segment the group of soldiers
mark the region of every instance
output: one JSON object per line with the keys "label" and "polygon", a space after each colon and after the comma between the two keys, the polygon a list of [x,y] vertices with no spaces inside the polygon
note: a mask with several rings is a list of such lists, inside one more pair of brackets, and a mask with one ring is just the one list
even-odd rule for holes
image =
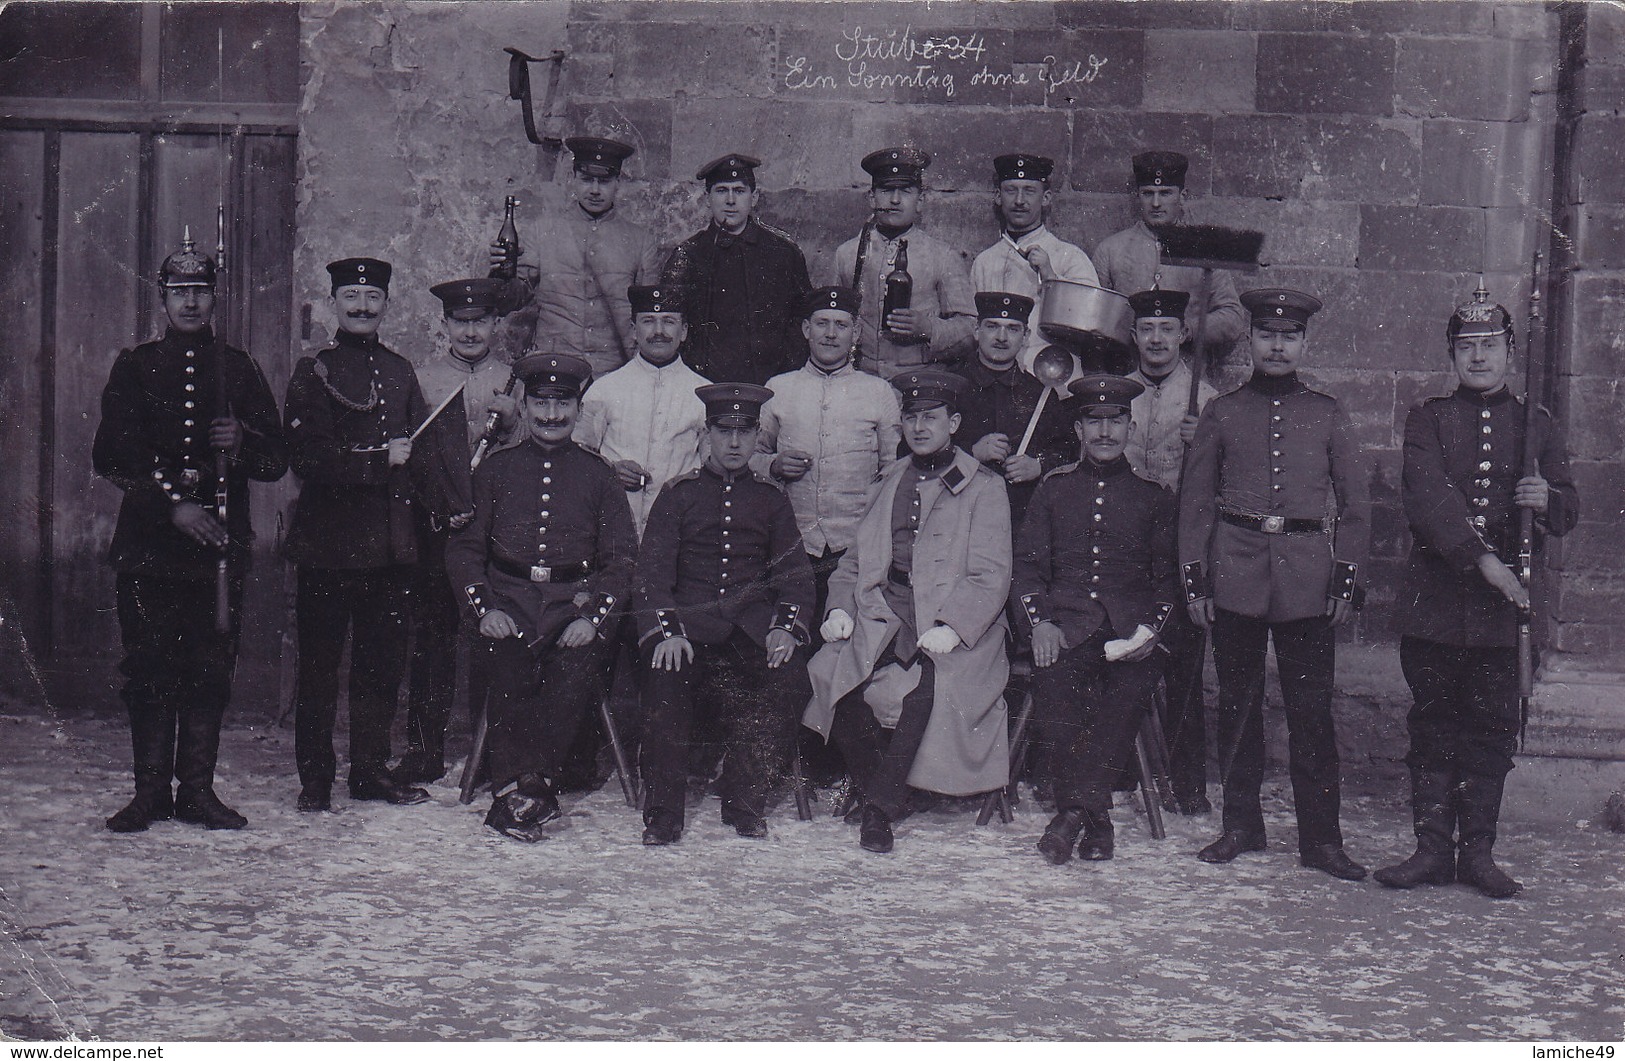
{"label": "group of soldiers", "polygon": [[[1344,406],[1300,380],[1318,299],[1286,288],[1238,292],[1222,272],[1196,305],[1197,272],[1162,263],[1158,228],[1182,222],[1186,159],[1160,150],[1132,159],[1137,221],[1088,253],[1048,232],[1050,159],[1017,152],[992,162],[1001,238],[972,261],[919,228],[929,155],[909,147],[866,155],[872,216],[817,287],[795,242],[757,219],[756,159],[731,153],[698,172],[712,221],[661,261],[656,237],[614,210],[627,144],[573,137],[574,203],[545,225],[533,262],[493,243],[489,276],[438,283],[449,349],[418,369],[379,342],[393,271],[376,258],[347,258],[327,266],[338,330],[329,346],[294,366],[281,414],[254,360],[211,330],[216,264],[188,246],[162,263],[166,335],[119,355],[104,394],[95,468],[126,491],[113,544],[137,794],[107,825],[127,833],[171,817],[224,829],[246,824],[212,788],[249,543],[248,480],[300,479],[285,552],[296,568],[298,809],[331,810],[340,658],[349,637],[349,797],[406,805],[431,799],[420,783],[442,778],[459,639],[466,643],[470,710],[486,716],[491,829],[522,842],[540,840],[564,790],[593,782],[600,740],[625,740],[643,781],[643,844],[677,843],[684,829],[692,774],[716,771],[723,820],[744,837],[766,836],[770,797],[802,759],[825,755],[848,779],[862,848],[885,853],[921,792],[961,797],[1004,789],[1010,778],[1010,704],[1033,697],[1036,789],[1055,811],[1036,847],[1052,863],[1113,858],[1112,802],[1146,712],[1162,704],[1174,811],[1210,813],[1202,663],[1211,637],[1217,675],[1222,832],[1198,857],[1217,864],[1263,848],[1264,670],[1272,639],[1282,682],[1301,864],[1352,881],[1367,874],[1343,849],[1333,713],[1335,633],[1361,606],[1369,535],[1368,472]],[[1401,593],[1417,853],[1376,876],[1394,888],[1464,881],[1495,897],[1519,891],[1490,855],[1518,726],[1515,628],[1529,595],[1510,568],[1522,509],[1549,535],[1573,528],[1578,508],[1559,434],[1542,410],[1526,440],[1521,401],[1506,388],[1514,340],[1507,310],[1480,297],[1449,317],[1445,350],[1458,387],[1411,410],[1405,428],[1403,501],[1414,543]],[[1054,278],[1131,292],[1137,365],[1124,376],[1074,365],[1065,386],[1039,381],[1043,284]],[[1253,376],[1218,396],[1188,357],[1196,331],[1223,349],[1245,339]],[[389,736],[410,654],[406,752],[393,768]],[[913,298],[887,307],[886,279],[906,253]],[[510,364],[493,353],[504,344],[531,351]],[[1523,474],[1525,446],[1538,451],[1538,475]]]}

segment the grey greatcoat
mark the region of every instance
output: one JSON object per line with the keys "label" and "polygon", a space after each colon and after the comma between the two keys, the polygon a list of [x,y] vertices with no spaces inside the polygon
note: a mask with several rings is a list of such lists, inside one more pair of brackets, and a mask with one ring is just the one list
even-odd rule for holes
{"label": "grey greatcoat", "polygon": [[[946,473],[919,486],[922,515],[911,564],[917,629],[922,635],[938,623],[949,625],[961,637],[961,647],[933,658],[935,675],[933,710],[907,782],[913,787],[950,795],[968,795],[1001,787],[1008,782],[1007,710],[1002,696],[1008,677],[1006,605],[1011,577],[1011,535],[1005,482],[961,449]],[[814,694],[802,722],[827,738],[838,701],[870,679],[877,661],[901,622],[883,599],[892,559],[891,511],[898,486],[912,464],[906,459],[894,463],[874,486],[854,543],[830,581],[828,609],[842,609],[854,618],[854,632],[848,640],[826,644],[808,665]]]}

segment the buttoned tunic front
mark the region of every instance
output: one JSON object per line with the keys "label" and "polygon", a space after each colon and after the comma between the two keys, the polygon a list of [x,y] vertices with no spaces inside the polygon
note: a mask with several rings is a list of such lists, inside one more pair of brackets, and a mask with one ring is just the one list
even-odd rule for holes
{"label": "buttoned tunic front", "polygon": [[[1516,644],[1517,610],[1477,571],[1477,560],[1488,551],[1517,569],[1521,510],[1512,503],[1515,486],[1524,473],[1524,404],[1504,387],[1489,396],[1461,387],[1450,396],[1430,399],[1411,409],[1405,425],[1402,499],[1413,540],[1400,601],[1402,607],[1401,634],[1458,647],[1512,647]],[[1547,411],[1536,410],[1534,439],[1540,473],[1549,485],[1548,510],[1536,517],[1537,536],[1567,534],[1578,522],[1578,495],[1571,478],[1563,442]]]}
{"label": "buttoned tunic front", "polygon": [[893,386],[848,364],[828,374],[809,362],[800,369],[771,378],[767,385],[774,395],[761,408],[759,450],[751,465],[762,475],[769,475],[774,456],[794,449],[811,455],[814,462],[802,478],[782,485],[793,506],[805,548],[813,555],[843,551],[851,546],[871,485],[895,459],[901,436],[899,399]]}
{"label": "buttoned tunic front", "polygon": [[[888,379],[907,369],[932,362],[956,360],[973,354],[971,338],[977,317],[969,275],[969,256],[914,226],[888,240],[877,227],[871,227],[863,274],[859,281],[861,308],[858,320],[862,369]],[[923,323],[925,342],[897,343],[881,329],[886,277],[893,271],[900,241],[908,242],[908,271],[913,282],[911,307]],[[860,238],[854,237],[836,249],[830,284],[852,288]]]}
{"label": "buttoned tunic front", "polygon": [[694,391],[710,382],[678,359],[657,367],[640,356],[591,384],[582,399],[580,416],[573,433],[574,440],[612,464],[624,460],[634,461],[649,473],[649,481],[640,489],[628,495],[635,527],[641,539],[651,509],[664,484],[700,466],[705,449],[705,407]]}
{"label": "buttoned tunic front", "polygon": [[[549,647],[567,624],[580,616],[599,626],[625,606],[631,587],[636,546],[626,494],[607,463],[571,442],[551,447],[533,439],[491,455],[475,473],[475,516],[466,526],[451,533],[446,549],[447,574],[458,598],[468,603],[477,616],[485,608],[509,613],[526,641]],[[528,576],[531,567],[571,570],[571,578],[538,582]],[[584,578],[574,574],[583,564],[589,569]]]}
{"label": "buttoned tunic front", "polygon": [[227,533],[239,572],[252,540],[248,480],[271,482],[281,477],[288,465],[276,402],[256,362],[246,353],[218,341],[210,330],[185,334],[172,328],[162,338],[120,353],[102,396],[102,416],[91,448],[95,470],[124,490],[108,560],[118,571],[170,578],[209,578],[215,573],[219,552],[190,538],[171,522],[175,504],[189,500],[216,514],[216,452],[207,442],[211,420],[227,413],[218,409],[220,373],[224,372],[228,411],[243,425],[243,444],[227,461]]}
{"label": "buttoned tunic front", "polygon": [[[1256,376],[1246,386],[1211,401],[1203,413],[1186,462],[1180,504],[1179,550],[1181,565],[1203,564],[1217,608],[1275,623],[1324,615],[1333,586],[1333,562],[1355,565],[1349,585],[1337,584],[1338,595],[1351,598],[1370,543],[1368,471],[1346,412],[1335,398],[1311,389],[1293,376],[1274,378]],[[1225,522],[1225,514],[1321,522],[1323,530],[1273,533]]]}
{"label": "buttoned tunic front", "polygon": [[798,640],[804,640],[814,601],[812,573],[789,500],[770,482],[746,468],[728,475],[708,465],[669,482],[657,499],[638,559],[638,626],[641,640],[682,635],[697,644],[719,645],[727,641],[736,627],[761,645],[779,613],[791,608]]}
{"label": "buttoned tunic front", "polygon": [[375,339],[340,331],[326,349],[298,361],[290,378],[284,411],[291,466],[302,482],[286,542],[287,556],[297,564],[330,569],[364,569],[409,564],[417,560],[413,507],[426,464],[420,456],[404,467],[390,467],[386,446],[391,439],[409,437],[428,413],[412,364]]}
{"label": "buttoned tunic front", "polygon": [[1135,474],[1122,457],[1101,466],[1087,459],[1050,473],[1040,485],[1017,536],[1011,599],[1032,625],[1050,620],[1059,627],[1069,646],[1077,647],[1104,625],[1115,638],[1131,637],[1139,625],[1158,628],[1160,605],[1176,605],[1175,548],[1177,512],[1172,492]]}

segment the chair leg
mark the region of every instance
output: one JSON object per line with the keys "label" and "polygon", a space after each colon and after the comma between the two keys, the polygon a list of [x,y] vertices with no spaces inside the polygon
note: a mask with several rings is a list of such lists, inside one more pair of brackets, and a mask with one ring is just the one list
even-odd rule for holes
{"label": "chair leg", "polygon": [[804,775],[803,764],[799,744],[792,748],[792,782],[798,817],[801,821],[813,820],[812,801]]}

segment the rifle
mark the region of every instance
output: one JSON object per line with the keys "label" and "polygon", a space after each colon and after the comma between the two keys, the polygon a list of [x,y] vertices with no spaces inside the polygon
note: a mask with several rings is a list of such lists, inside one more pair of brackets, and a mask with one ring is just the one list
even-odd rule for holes
{"label": "rifle", "polygon": [[[231,632],[229,555],[231,547],[228,522],[229,458],[225,449],[215,449],[216,490],[216,514],[226,535],[216,567],[215,602],[215,631],[224,636]],[[214,343],[216,387],[216,411],[219,418],[231,418],[227,378],[224,335]],[[226,271],[226,256],[224,210],[224,177],[217,167],[217,207],[216,290]],[[223,94],[223,27],[217,30],[218,88]],[[223,147],[223,129],[217,128],[217,148]]]}
{"label": "rifle", "polygon": [[[1518,578],[1530,600],[1528,606],[1519,610],[1517,632],[1519,699],[1519,743],[1521,748],[1527,727],[1533,687],[1532,593],[1534,513],[1532,509],[1522,507],[1519,516]],[[1529,307],[1521,478],[1539,476],[1539,454],[1535,436],[1537,424],[1538,351],[1544,345],[1544,334],[1540,287],[1542,252],[1537,248],[1533,258]]]}

